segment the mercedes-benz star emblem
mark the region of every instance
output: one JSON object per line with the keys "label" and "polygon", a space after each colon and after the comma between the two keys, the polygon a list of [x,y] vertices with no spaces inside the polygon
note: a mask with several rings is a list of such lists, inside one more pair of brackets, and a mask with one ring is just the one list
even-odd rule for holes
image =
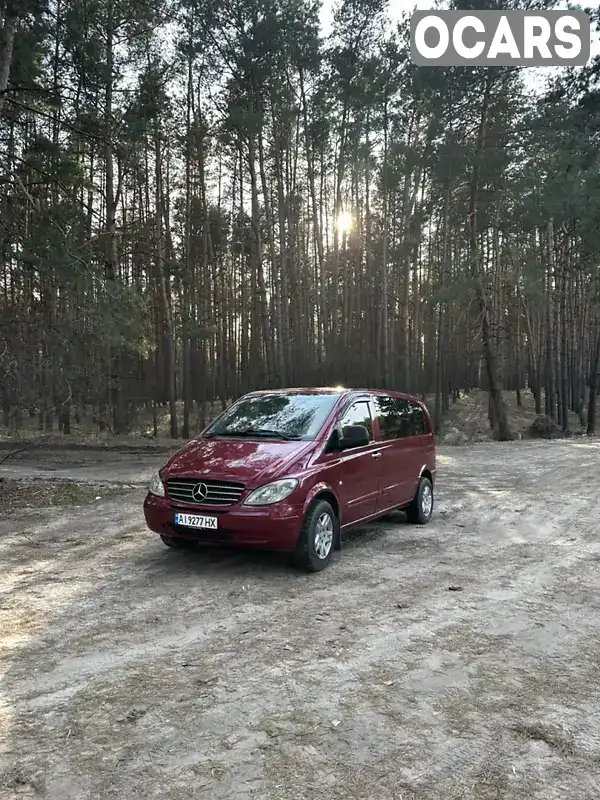
{"label": "mercedes-benz star emblem", "polygon": [[206,498],[208,491],[206,484],[202,483],[198,483],[193,487],[192,492],[192,496],[193,500],[197,503],[201,503]]}

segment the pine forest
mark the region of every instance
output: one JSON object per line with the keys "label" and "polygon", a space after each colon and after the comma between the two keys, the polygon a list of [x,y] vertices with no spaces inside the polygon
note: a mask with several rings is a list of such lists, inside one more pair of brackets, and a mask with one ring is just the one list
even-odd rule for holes
{"label": "pine forest", "polygon": [[[426,396],[438,427],[457,396],[478,387],[489,393],[489,420],[495,439],[511,439],[505,396],[529,391],[537,411],[566,431],[575,413],[588,433],[594,433],[600,364],[600,65],[550,72],[536,90],[523,70],[502,67],[438,69],[417,67],[410,60],[408,18],[392,23],[384,0],[335,0],[326,30],[317,0],[0,0],[0,427],[17,430],[29,418],[44,431],[70,432],[75,420],[86,415],[100,431],[126,434],[142,410],[166,413],[172,438],[193,435],[209,413],[252,389],[336,384],[388,388]],[[455,9],[497,5],[455,0]],[[533,3],[513,2],[501,6],[531,7]]]}

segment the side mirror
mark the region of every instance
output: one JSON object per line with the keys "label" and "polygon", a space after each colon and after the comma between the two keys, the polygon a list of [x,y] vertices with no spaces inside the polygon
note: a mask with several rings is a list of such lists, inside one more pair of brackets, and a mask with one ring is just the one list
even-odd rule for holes
{"label": "side mirror", "polygon": [[339,438],[338,443],[339,449],[343,450],[348,449],[365,446],[370,443],[370,436],[366,427],[362,425],[352,425],[345,428],[345,435]]}
{"label": "side mirror", "polygon": [[340,450],[339,443],[341,437],[338,429],[334,428],[326,444],[324,451],[326,453],[335,452]]}

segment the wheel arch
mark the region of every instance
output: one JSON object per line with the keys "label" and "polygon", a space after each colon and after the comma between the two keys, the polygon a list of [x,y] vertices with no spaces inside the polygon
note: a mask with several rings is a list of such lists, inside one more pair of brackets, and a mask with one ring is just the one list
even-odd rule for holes
{"label": "wheel arch", "polygon": [[422,478],[426,478],[429,480],[433,488],[434,482],[434,478],[435,470],[431,470],[427,465],[423,465],[420,471],[419,476],[419,482]]}
{"label": "wheel arch", "polygon": [[330,485],[321,482],[314,485],[307,496],[304,505],[304,513],[318,499],[323,499],[328,500],[332,506],[339,520],[340,520],[340,505],[338,497]]}
{"label": "wheel arch", "polygon": [[341,510],[339,500],[332,488],[328,484],[320,483],[313,487],[307,496],[304,507],[304,514],[306,514],[309,508],[318,500],[325,500],[330,504],[337,518],[337,528],[334,543],[334,549],[338,550],[341,549]]}

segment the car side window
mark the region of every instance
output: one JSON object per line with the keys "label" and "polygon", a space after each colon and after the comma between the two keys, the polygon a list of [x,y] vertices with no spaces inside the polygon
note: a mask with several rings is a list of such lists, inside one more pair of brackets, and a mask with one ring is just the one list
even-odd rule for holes
{"label": "car side window", "polygon": [[344,414],[340,422],[344,436],[346,433],[346,427],[354,425],[363,425],[368,431],[371,442],[374,438],[370,406],[367,401],[358,401],[350,406]]}
{"label": "car side window", "polygon": [[381,439],[385,441],[398,438],[398,433],[400,422],[400,417],[396,408],[394,398],[383,396],[377,396],[375,399],[375,405],[379,422]]}
{"label": "car side window", "polygon": [[396,406],[400,419],[398,438],[407,438],[413,435],[413,429],[411,409],[409,401],[397,398],[395,401]]}
{"label": "car side window", "polygon": [[415,403],[410,403],[411,411],[411,435],[417,436],[426,435],[429,431],[422,408]]}
{"label": "car side window", "polygon": [[406,438],[413,435],[412,430],[413,424],[411,418],[411,410],[409,401],[399,398],[395,398],[384,396],[376,396],[375,401],[382,440],[391,440],[401,438]]}

